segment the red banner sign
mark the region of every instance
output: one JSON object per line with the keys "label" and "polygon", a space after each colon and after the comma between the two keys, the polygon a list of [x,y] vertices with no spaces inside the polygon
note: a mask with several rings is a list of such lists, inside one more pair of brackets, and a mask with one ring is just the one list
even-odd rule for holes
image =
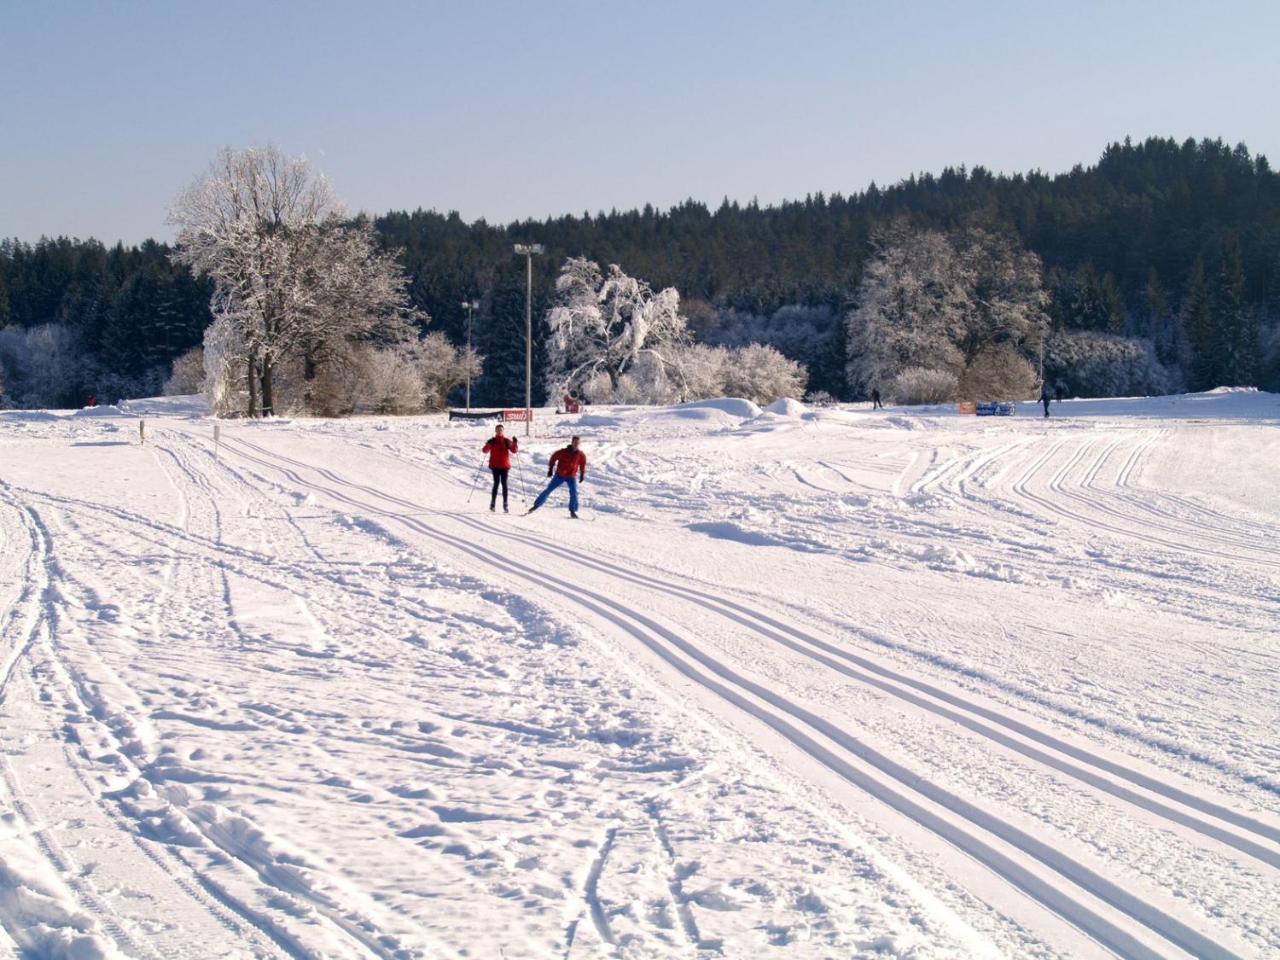
{"label": "red banner sign", "polygon": [[[518,421],[522,422],[526,420],[526,410],[522,409],[504,409],[503,416],[504,421]],[[528,420],[533,419],[531,410],[528,414]]]}

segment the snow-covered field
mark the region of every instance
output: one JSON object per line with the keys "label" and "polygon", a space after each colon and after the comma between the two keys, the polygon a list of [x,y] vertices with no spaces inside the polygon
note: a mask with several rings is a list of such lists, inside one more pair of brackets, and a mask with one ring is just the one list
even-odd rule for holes
{"label": "snow-covered field", "polygon": [[[580,417],[541,416],[513,475],[512,515],[487,511],[487,484],[468,497],[489,425],[447,423],[442,417],[220,424],[171,399],[70,415],[0,413],[0,957],[186,957],[1277,957],[1280,941],[1280,396],[1226,392],[1185,397],[1058,404],[1047,422],[1030,403],[1013,419],[958,417],[948,411],[756,409],[739,400],[671,408],[594,408]],[[562,490],[543,511],[521,518],[553,450],[578,431],[590,461],[582,521],[569,521]]]}

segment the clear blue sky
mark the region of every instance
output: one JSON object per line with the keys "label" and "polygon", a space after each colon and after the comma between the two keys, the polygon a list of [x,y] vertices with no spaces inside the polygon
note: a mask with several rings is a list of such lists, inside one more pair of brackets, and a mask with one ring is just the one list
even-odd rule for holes
{"label": "clear blue sky", "polygon": [[1106,143],[1128,135],[1219,136],[1280,161],[1280,3],[876,3],[735,0],[620,2],[239,2],[80,2],[0,0],[0,236],[66,235],[114,240],[170,239],[165,208],[223,147],[271,143],[313,161],[352,210],[434,208],[494,222],[653,204],[663,209],[689,196],[716,205],[722,197],[771,203],[817,191],[847,193],[951,164],[1055,172],[1095,160]]}

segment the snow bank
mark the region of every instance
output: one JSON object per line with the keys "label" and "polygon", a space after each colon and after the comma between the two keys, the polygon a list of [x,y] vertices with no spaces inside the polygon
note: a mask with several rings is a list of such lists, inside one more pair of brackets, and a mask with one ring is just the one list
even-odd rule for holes
{"label": "snow bank", "polygon": [[759,416],[762,412],[761,408],[750,400],[739,398],[715,398],[676,405],[673,410],[678,412],[687,411],[713,410],[722,412],[731,416],[745,419]]}
{"label": "snow bank", "polygon": [[789,398],[780,398],[765,408],[764,412],[786,417],[799,418],[808,415],[808,409],[802,402]]}

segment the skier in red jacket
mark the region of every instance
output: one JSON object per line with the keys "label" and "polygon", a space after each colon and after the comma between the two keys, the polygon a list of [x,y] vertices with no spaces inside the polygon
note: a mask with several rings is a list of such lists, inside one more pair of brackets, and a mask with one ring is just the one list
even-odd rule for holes
{"label": "skier in red jacket", "polygon": [[498,424],[495,428],[495,435],[484,444],[483,451],[489,453],[489,466],[493,475],[493,483],[491,494],[490,510],[495,511],[498,490],[501,485],[504,512],[508,512],[508,475],[511,463],[510,458],[512,453],[518,453],[518,438],[507,438],[504,434],[504,425]]}
{"label": "skier in red jacket", "polygon": [[578,519],[578,501],[577,484],[585,480],[586,457],[579,447],[581,437],[573,436],[569,445],[553,453],[548,464],[547,476],[552,478],[546,488],[538,495],[528,513],[531,513],[543,505],[551,493],[562,484],[569,484],[569,509],[571,518]]}

